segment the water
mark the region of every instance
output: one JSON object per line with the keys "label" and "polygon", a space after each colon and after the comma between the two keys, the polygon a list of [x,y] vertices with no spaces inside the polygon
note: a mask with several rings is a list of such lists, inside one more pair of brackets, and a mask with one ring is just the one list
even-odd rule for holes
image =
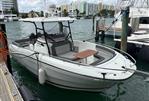
{"label": "water", "polygon": [[[130,79],[123,81],[110,88],[105,90],[98,93],[83,92],[79,91],[74,91],[62,89],[49,85],[50,84],[41,85],[38,83],[38,79],[21,65],[14,60],[12,59],[13,71],[13,73],[17,81],[27,86],[40,101],[88,101],[149,101],[149,82],[144,81],[146,77],[141,76],[137,75],[132,76]],[[20,22],[9,22],[7,23],[6,24],[7,30],[7,34],[9,42],[10,43],[14,40],[23,37],[28,36],[29,33],[33,32],[34,27],[32,27],[32,24],[27,23],[27,24]],[[73,38],[76,39],[82,40],[94,37],[91,30],[92,29],[92,25],[91,20],[81,20],[73,23],[72,26]],[[149,73],[149,63],[146,62],[141,60],[137,60],[137,65],[139,70],[148,71]],[[106,44],[112,46],[114,45],[113,39],[111,38],[106,38],[105,43]],[[90,41],[94,42],[94,39]]]}

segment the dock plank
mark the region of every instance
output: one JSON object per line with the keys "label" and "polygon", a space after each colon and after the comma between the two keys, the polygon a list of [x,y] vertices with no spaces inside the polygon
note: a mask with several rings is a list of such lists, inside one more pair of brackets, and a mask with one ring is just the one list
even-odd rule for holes
{"label": "dock plank", "polygon": [[9,72],[5,63],[1,62],[0,65],[0,101],[23,101],[23,99],[19,92],[15,83],[12,76]]}

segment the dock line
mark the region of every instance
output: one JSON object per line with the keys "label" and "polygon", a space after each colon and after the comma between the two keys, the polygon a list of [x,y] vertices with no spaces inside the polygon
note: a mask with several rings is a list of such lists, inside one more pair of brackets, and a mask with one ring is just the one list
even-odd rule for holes
{"label": "dock line", "polygon": [[146,75],[144,76],[149,76],[149,72],[142,71],[140,70],[136,70],[124,67],[122,67],[122,68],[131,72],[132,71],[138,73],[136,74]]}

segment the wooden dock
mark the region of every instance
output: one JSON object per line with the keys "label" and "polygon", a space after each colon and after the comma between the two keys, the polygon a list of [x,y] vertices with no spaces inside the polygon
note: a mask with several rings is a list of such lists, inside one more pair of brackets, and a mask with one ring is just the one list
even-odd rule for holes
{"label": "wooden dock", "polygon": [[3,62],[1,62],[0,65],[0,101],[24,101],[15,83],[11,74],[8,70],[6,64]]}

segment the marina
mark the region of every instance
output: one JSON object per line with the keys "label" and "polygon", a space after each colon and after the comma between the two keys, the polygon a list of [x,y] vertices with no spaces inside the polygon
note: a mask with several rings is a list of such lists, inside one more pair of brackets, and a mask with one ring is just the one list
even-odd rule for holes
{"label": "marina", "polygon": [[[74,91],[67,90],[61,89],[45,84],[46,85],[41,85],[38,83],[38,79],[31,73],[27,70],[21,65],[13,59],[12,60],[12,64],[14,67],[13,69],[15,78],[24,84],[33,91],[34,94],[40,99],[44,101],[50,100],[51,99],[54,101],[60,100],[62,99],[67,101],[69,100],[73,100],[73,101],[77,100],[81,101],[81,100],[85,100],[89,101],[92,100],[98,101],[99,99],[102,101],[114,101],[112,100],[117,99],[116,101],[119,99],[124,99],[128,101],[130,101],[134,100],[139,101],[143,99],[143,101],[148,101],[149,91],[149,85],[147,81],[145,81],[147,77],[147,76],[134,75],[133,77],[110,88],[100,92],[101,93],[93,93]],[[27,36],[27,33],[24,33],[24,31],[28,31],[28,33],[32,33],[33,29],[29,30],[26,29],[31,28],[32,24],[28,23],[16,22],[15,23],[7,22],[6,25],[8,38],[9,42],[11,42],[16,39]],[[92,21],[93,20],[78,20],[78,21],[72,24],[72,32],[76,32],[71,34],[73,35],[73,38],[81,40],[87,39],[91,37],[93,37],[93,35],[91,31],[92,29],[92,24],[91,26]],[[139,70],[146,71],[146,72],[149,71],[148,66],[148,62],[137,59],[137,66]],[[115,42],[114,43],[113,38],[106,37],[105,40],[105,44],[110,46],[114,46]],[[94,38],[93,40],[90,40],[90,42],[94,42]],[[101,44],[99,39],[98,45],[99,44]],[[80,23],[82,24],[78,26],[78,23]],[[18,30],[14,32],[11,31],[14,30]],[[85,28],[88,30],[83,30]],[[90,25],[90,26],[86,26],[86,25]],[[59,98],[56,96],[60,96]],[[121,92],[126,92],[124,93]],[[137,95],[142,95],[140,96]],[[45,93],[46,91],[46,95]]]}
{"label": "marina", "polygon": [[[119,0],[115,6],[111,5],[110,3],[116,3],[116,1],[109,1],[109,5],[103,0],[89,2],[87,1],[71,1],[71,3],[67,1],[51,4],[48,0],[30,1],[31,0],[20,1],[2,0],[0,3],[0,14],[16,15],[19,16],[19,21],[14,21],[8,17],[6,22],[4,19],[0,23],[0,58],[0,83],[0,101],[83,101],[81,100],[90,101],[149,101],[149,76],[148,37],[149,25],[148,27],[149,19],[148,14],[149,0]],[[37,12],[33,7],[38,5],[39,7],[43,6],[43,11]],[[23,8],[25,3],[28,9]],[[21,14],[19,10],[24,10]],[[32,2],[32,6],[28,4]],[[61,6],[57,4],[62,3]],[[30,12],[29,9],[33,9]],[[23,13],[24,11],[29,13]]]}

